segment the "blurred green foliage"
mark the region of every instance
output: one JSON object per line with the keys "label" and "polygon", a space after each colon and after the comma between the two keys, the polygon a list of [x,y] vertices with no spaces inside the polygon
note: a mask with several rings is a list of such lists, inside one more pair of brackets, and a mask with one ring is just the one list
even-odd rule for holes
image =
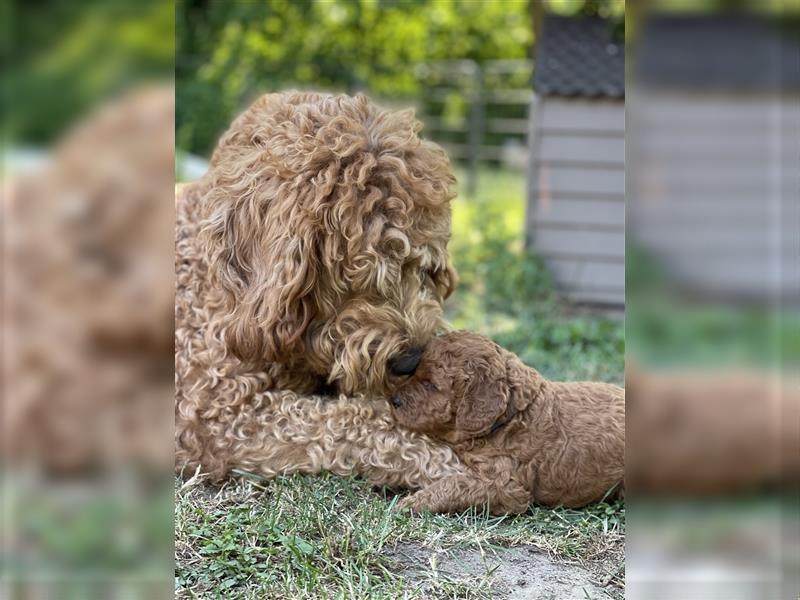
{"label": "blurred green foliage", "polygon": [[189,0],[178,3],[177,24],[177,111],[178,145],[188,150],[205,155],[240,107],[259,92],[295,87],[345,91],[367,90],[375,96],[409,99],[421,90],[414,66],[426,61],[462,59],[477,60],[527,58],[533,39],[528,0],[478,2],[471,0],[333,0],[321,3],[301,0],[272,0],[268,2],[210,2],[206,0]]}
{"label": "blurred green foliage", "polygon": [[[43,145],[49,143],[68,126],[102,100],[126,90],[133,84],[153,79],[171,78],[174,67],[174,8],[171,3],[158,0],[121,0],[113,2],[87,0],[83,2],[39,2],[19,3],[7,22],[7,43],[3,45],[3,68],[0,78],[2,110],[5,116],[5,135],[23,145]],[[5,14],[12,10],[6,5]]]}
{"label": "blurred green foliage", "polygon": [[[177,83],[179,146],[204,155],[235,114],[257,93],[292,86],[348,91],[364,89],[377,96],[407,98],[418,93],[420,84],[414,69],[419,62],[468,58],[480,62],[493,59],[527,58],[533,43],[530,0],[256,0],[226,2],[215,0],[180,0],[175,4],[158,0],[83,0],[79,2],[40,0],[36,2],[0,3],[0,19],[5,26],[0,53],[2,61],[0,105],[5,116],[5,135],[24,145],[45,145],[100,101],[142,80],[175,76]],[[622,0],[544,0],[544,6],[559,12],[589,14],[621,14]]]}
{"label": "blurred green foliage", "polygon": [[740,299],[732,302],[718,297],[706,297],[680,285],[680,280],[653,254],[629,238],[626,244],[626,319],[628,327],[627,350],[637,362],[652,366],[686,366],[699,367],[741,365],[768,367],[796,365],[800,362],[800,313],[793,304]]}
{"label": "blurred green foliage", "polygon": [[[13,517],[12,539],[17,540],[11,553],[4,556],[3,573],[9,585],[30,580],[58,584],[58,592],[54,597],[69,599],[105,598],[109,592],[99,595],[93,593],[99,581],[110,582],[124,576],[135,588],[161,585],[165,581],[164,565],[171,557],[173,536],[173,490],[163,485],[164,479],[121,467],[112,476],[56,479],[39,479],[27,473],[6,470],[0,474],[3,478],[5,508],[9,517]],[[162,597],[152,595],[152,591],[131,598]]]}
{"label": "blurred green foliage", "polygon": [[[541,259],[524,249],[525,176],[511,171],[487,169],[480,174],[478,190],[474,198],[467,198],[462,190],[453,206],[453,236],[449,249],[460,279],[459,286],[446,305],[447,317],[456,328],[481,332],[520,356],[523,361],[552,379],[575,380],[594,379],[622,383],[624,369],[625,329],[622,313],[605,316],[579,309],[566,303],[559,295]],[[463,181],[463,173],[459,173],[459,181]]]}

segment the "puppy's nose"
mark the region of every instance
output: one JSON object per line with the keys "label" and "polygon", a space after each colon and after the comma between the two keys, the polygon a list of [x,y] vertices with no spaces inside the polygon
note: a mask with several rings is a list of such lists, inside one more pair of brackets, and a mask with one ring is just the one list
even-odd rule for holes
{"label": "puppy's nose", "polygon": [[422,348],[412,348],[392,357],[388,362],[389,371],[394,375],[398,376],[407,375],[412,375],[416,370],[420,362],[422,352]]}
{"label": "puppy's nose", "polygon": [[395,396],[392,396],[390,400],[392,405],[396,408],[400,408],[400,407],[402,403],[399,397]]}

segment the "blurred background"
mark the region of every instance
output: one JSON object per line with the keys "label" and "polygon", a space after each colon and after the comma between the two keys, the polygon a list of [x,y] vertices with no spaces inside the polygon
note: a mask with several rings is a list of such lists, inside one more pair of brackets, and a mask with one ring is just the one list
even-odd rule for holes
{"label": "blurred background", "polygon": [[2,285],[2,389],[0,417],[0,598],[159,598],[172,596],[173,450],[173,411],[174,83],[174,6],[164,2],[3,3],[2,120]]}
{"label": "blurred background", "polygon": [[797,598],[800,567],[800,505],[797,494],[800,477],[800,397],[797,374],[800,336],[798,331],[800,190],[797,165],[800,154],[800,32],[797,2],[641,2],[628,12],[626,131],[626,298],[627,488],[628,536],[626,548],[627,597],[641,599],[680,598],[726,599]]}

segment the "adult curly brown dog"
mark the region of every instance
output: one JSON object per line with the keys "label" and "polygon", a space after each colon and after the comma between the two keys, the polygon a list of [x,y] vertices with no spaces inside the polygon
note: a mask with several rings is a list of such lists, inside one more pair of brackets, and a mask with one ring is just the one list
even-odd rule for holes
{"label": "adult curly brown dog", "polygon": [[420,350],[443,324],[441,306],[456,282],[447,254],[454,178],[443,150],[417,137],[421,126],[410,111],[388,112],[375,107],[367,98],[291,92],[263,96],[234,121],[217,146],[205,177],[178,192],[176,268],[176,456],[178,469],[201,469],[220,479],[233,468],[269,475],[291,472],[361,473],[374,483],[414,487],[464,469],[451,450],[417,433],[397,430],[385,401],[374,400],[390,388],[394,377],[414,372]]}
{"label": "adult curly brown dog", "polygon": [[597,500],[622,485],[624,472],[625,436],[624,390],[618,386],[596,382],[567,383],[547,381],[535,370],[526,366],[513,354],[480,335],[466,332],[453,332],[430,342],[413,377],[399,388],[391,400],[393,413],[399,424],[413,430],[425,433],[450,445],[469,468],[468,472],[444,477],[401,501],[400,507],[437,512],[457,512],[487,503],[493,514],[525,512],[532,500],[543,505],[577,507]]}

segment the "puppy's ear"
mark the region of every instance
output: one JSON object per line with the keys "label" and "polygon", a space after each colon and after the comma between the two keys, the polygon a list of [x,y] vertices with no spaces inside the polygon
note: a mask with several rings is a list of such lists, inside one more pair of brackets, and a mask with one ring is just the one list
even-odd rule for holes
{"label": "puppy's ear", "polygon": [[535,369],[525,366],[517,356],[505,350],[501,350],[505,358],[506,370],[506,380],[509,391],[509,402],[516,411],[521,411],[527,408],[541,392],[544,380]]}
{"label": "puppy's ear", "polygon": [[457,406],[455,426],[457,430],[474,435],[481,434],[491,427],[507,410],[509,398],[509,391],[505,382],[496,380],[483,379],[465,386],[465,391],[461,396]]}
{"label": "puppy's ear", "polygon": [[[302,337],[315,315],[312,293],[317,275],[315,244],[311,231],[297,231],[291,223],[265,218],[265,205],[275,200],[267,197],[258,198],[250,189],[232,197],[206,199],[215,208],[203,225],[200,237],[212,277],[226,293],[229,313],[223,328],[223,334],[227,347],[237,356],[246,362],[259,360],[283,363],[302,350]],[[212,188],[209,194],[220,195],[223,191]]]}

